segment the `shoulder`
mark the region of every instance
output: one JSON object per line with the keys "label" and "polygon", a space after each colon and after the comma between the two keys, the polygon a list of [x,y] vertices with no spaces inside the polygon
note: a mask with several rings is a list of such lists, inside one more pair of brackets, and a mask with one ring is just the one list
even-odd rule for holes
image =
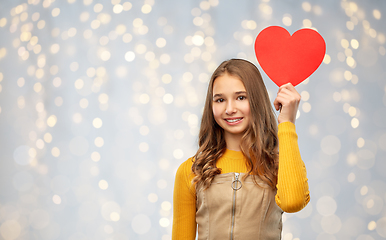
{"label": "shoulder", "polygon": [[189,158],[180,165],[177,170],[175,178],[175,187],[178,189],[189,189],[190,192],[194,195],[195,192],[192,183],[192,181],[195,175],[194,174],[192,171],[193,158]]}
{"label": "shoulder", "polygon": [[190,168],[190,170],[193,164],[194,160],[194,159],[195,158],[191,157],[189,158],[185,161],[181,163],[178,169]]}
{"label": "shoulder", "polygon": [[192,170],[193,161],[193,157],[189,158],[180,165],[177,170],[176,174],[176,178],[183,178],[187,180],[194,177]]}

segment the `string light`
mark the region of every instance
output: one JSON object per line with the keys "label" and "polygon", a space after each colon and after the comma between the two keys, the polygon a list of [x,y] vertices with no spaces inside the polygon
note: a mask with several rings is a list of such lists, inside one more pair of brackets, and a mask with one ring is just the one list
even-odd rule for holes
{"label": "string light", "polygon": [[[172,220],[172,189],[175,171],[182,162],[195,153],[206,90],[211,74],[223,60],[239,56],[256,64],[261,72],[273,102],[277,90],[259,66],[254,55],[253,46],[256,35],[266,26],[282,24],[292,29],[317,28],[327,41],[327,50],[320,68],[297,88],[302,97],[297,116],[297,130],[302,156],[305,162],[310,180],[311,200],[308,207],[294,217],[283,215],[284,226],[283,239],[326,239],[335,234],[347,238],[373,239],[386,237],[386,219],[383,215],[385,190],[385,164],[380,157],[386,149],[385,112],[385,85],[380,79],[385,61],[385,34],[382,27],[385,9],[370,2],[365,4],[355,1],[341,1],[338,6],[343,13],[329,16],[337,27],[325,29],[326,23],[320,19],[338,5],[325,2],[304,1],[285,10],[270,0],[237,2],[226,5],[217,0],[204,0],[191,3],[188,8],[175,10],[188,14],[169,14],[173,6],[162,6],[155,0],[136,1],[116,0],[101,2],[90,0],[53,1],[49,0],[29,0],[22,4],[1,4],[0,31],[3,43],[0,49],[0,115],[3,131],[1,152],[7,157],[1,161],[0,166],[4,171],[4,190],[0,210],[0,234],[5,240],[18,239],[25,235],[35,235],[45,239],[77,238],[85,232],[78,228],[64,228],[59,222],[70,221],[64,211],[72,211],[74,225],[81,226],[94,222],[97,230],[111,236],[126,236],[125,227],[129,226],[132,238],[170,239]],[[345,216],[337,208],[343,205],[350,211]],[[228,8],[233,9],[231,19],[226,13]],[[247,14],[239,9],[250,9],[252,14]],[[356,189],[350,193],[341,189]]]}

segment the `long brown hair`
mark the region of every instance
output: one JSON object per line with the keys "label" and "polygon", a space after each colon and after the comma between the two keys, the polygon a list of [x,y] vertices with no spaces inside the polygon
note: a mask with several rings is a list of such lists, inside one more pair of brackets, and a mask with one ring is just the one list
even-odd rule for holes
{"label": "long brown hair", "polygon": [[[240,79],[243,83],[247,93],[247,97],[250,107],[251,120],[248,127],[242,137],[240,145],[241,150],[247,160],[248,175],[257,175],[264,181],[269,184],[272,188],[276,188],[278,163],[278,150],[277,121],[265,86],[260,73],[255,65],[245,60],[239,59],[232,59],[227,61],[222,62],[214,72],[209,83],[199,134],[199,148],[193,159],[192,171],[195,175],[193,182],[196,186],[196,190],[208,188],[216,175],[221,173],[221,169],[216,167],[216,162],[224,153],[226,149],[226,145],[223,130],[215,121],[212,108],[213,100],[213,84],[217,77],[227,74]],[[253,181],[256,183],[254,176]]]}

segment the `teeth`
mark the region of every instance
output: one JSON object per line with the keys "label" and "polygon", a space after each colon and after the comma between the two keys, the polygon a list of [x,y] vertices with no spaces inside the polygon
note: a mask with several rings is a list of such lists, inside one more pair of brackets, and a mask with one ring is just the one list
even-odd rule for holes
{"label": "teeth", "polygon": [[226,121],[232,123],[240,120],[243,118],[238,118],[240,119],[233,119],[231,120],[229,119],[230,120],[226,119]]}

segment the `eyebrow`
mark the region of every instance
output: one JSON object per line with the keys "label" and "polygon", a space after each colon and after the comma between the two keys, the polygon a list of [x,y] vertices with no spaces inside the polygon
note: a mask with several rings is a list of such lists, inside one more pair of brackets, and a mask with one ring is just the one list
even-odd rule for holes
{"label": "eyebrow", "polygon": [[[235,92],[235,95],[246,94],[246,91],[237,91],[239,92]],[[224,95],[221,93],[217,94],[216,94],[212,97],[214,98],[218,97],[222,97]]]}

